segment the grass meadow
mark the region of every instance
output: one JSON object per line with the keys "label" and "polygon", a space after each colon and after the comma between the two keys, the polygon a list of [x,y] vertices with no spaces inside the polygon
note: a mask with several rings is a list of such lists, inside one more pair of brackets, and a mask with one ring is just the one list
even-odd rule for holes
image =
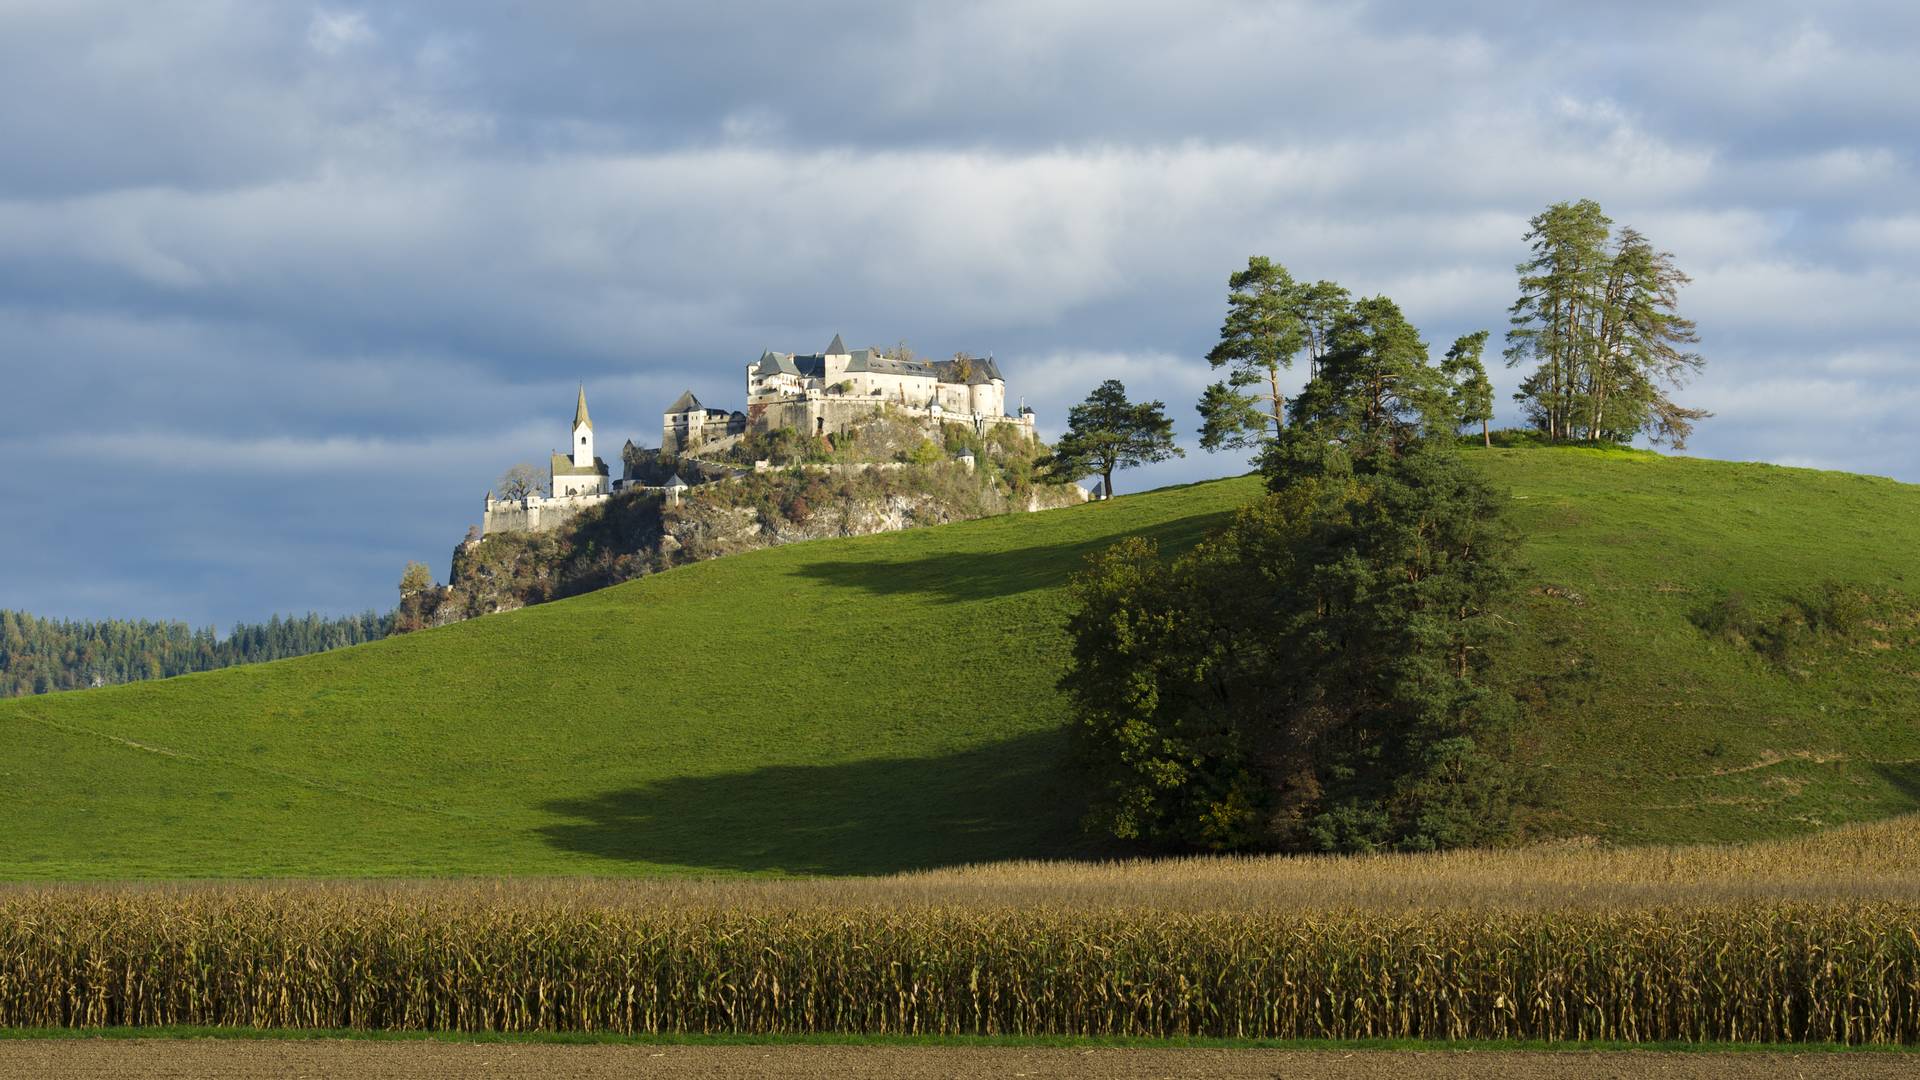
{"label": "grass meadow", "polygon": [[[690,566],[578,598],[326,654],[157,682],[0,702],[0,880],[497,875],[869,875],[992,861],[1111,855],[1078,834],[1075,783],[1063,760],[1064,585],[1088,553],[1131,533],[1155,536],[1168,552],[1188,546],[1261,490],[1251,476],[1132,495],[1103,503],[880,536],[794,545]],[[1474,451],[1512,500],[1526,542],[1527,588],[1507,613],[1516,633],[1504,667],[1531,703],[1524,745],[1542,793],[1534,835],[1627,844],[1763,838],[1888,817],[1920,806],[1920,581],[1920,488],[1845,474],[1578,448]],[[1734,594],[1761,625],[1831,581],[1870,601],[1871,613],[1850,635],[1772,657],[1746,639],[1702,630],[1698,613]]]}

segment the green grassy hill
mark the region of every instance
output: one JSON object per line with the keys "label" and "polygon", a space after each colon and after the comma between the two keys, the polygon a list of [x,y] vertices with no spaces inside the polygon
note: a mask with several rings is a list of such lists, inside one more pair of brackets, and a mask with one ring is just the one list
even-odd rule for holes
{"label": "green grassy hill", "polygon": [[[1087,553],[1131,532],[1155,535],[1168,549],[1188,545],[1260,489],[1249,477],[1171,489],[1070,509],[852,540],[796,545],[699,564],[574,599],[318,656],[119,688],[0,703],[0,878],[250,875],[651,873],[673,870],[862,874],[966,861],[1074,854],[1076,799],[1062,765],[1064,704],[1053,689],[1065,652],[1063,584]],[[1577,449],[1475,452],[1513,496],[1534,586],[1511,614],[1520,634],[1512,669],[1529,671],[1529,748],[1548,780],[1540,829],[1630,842],[1781,835],[1920,807],[1920,635],[1908,597],[1920,597],[1920,488],[1849,475]],[[1876,608],[1854,635],[1775,660],[1734,635],[1705,633],[1692,616],[1733,588],[1763,620],[1827,579],[1872,593]]]}

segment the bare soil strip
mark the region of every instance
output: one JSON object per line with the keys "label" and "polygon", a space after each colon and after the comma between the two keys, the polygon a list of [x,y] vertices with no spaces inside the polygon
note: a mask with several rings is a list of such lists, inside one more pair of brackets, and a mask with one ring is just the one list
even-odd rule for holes
{"label": "bare soil strip", "polygon": [[1733,1080],[1786,1078],[1871,1080],[1920,1077],[1920,1056],[1899,1053],[1779,1052],[1685,1053],[1650,1051],[1488,1051],[961,1047],[937,1046],[735,1045],[730,1046],[475,1044],[417,1041],[53,1038],[0,1041],[0,1078],[59,1080],[132,1077],[234,1080],[240,1078],[353,1077],[368,1080],[506,1080],[557,1077],[739,1078],[772,1076],[807,1078],[1097,1078],[1103,1080],[1192,1077],[1258,1080],[1401,1080],[1430,1077],[1496,1080],[1595,1080],[1644,1076],[1664,1080]]}

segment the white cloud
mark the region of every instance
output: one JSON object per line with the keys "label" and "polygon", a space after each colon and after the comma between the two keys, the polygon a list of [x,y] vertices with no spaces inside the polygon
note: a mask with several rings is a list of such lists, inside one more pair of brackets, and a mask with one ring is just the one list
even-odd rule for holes
{"label": "white cloud", "polygon": [[375,36],[363,12],[317,9],[313,13],[307,29],[306,40],[312,50],[326,57],[337,56],[347,50],[373,41]]}

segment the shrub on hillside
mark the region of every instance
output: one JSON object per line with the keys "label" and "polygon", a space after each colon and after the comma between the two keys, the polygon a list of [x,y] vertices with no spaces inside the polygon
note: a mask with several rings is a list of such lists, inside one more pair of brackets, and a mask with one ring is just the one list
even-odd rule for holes
{"label": "shrub on hillside", "polygon": [[1496,842],[1508,836],[1519,791],[1507,760],[1515,702],[1484,678],[1495,636],[1489,610],[1511,588],[1513,539],[1499,519],[1501,498],[1454,452],[1426,448],[1376,459],[1365,469],[1296,480],[1241,512],[1233,524],[1169,566],[1150,543],[1136,537],[1096,557],[1074,586],[1073,660],[1062,684],[1076,706],[1076,745],[1100,792],[1088,822],[1103,832],[1178,848],[1216,850],[1419,850]]}
{"label": "shrub on hillside", "polygon": [[1692,613],[1692,622],[1708,636],[1737,646],[1748,647],[1776,665],[1792,668],[1805,663],[1818,649],[1853,642],[1871,625],[1875,603],[1863,589],[1828,580],[1788,599],[1780,610],[1769,616],[1757,612],[1744,593],[1735,589],[1710,598]]}

